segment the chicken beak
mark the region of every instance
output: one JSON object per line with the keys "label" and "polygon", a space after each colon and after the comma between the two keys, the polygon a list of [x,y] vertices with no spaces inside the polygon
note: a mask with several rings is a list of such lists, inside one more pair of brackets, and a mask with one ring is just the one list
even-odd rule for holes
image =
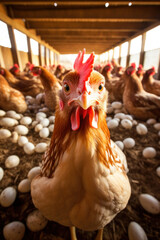
{"label": "chicken beak", "polygon": [[81,107],[85,110],[89,108],[91,106],[92,102],[91,94],[90,94],[86,91],[84,91],[79,97],[78,102]]}

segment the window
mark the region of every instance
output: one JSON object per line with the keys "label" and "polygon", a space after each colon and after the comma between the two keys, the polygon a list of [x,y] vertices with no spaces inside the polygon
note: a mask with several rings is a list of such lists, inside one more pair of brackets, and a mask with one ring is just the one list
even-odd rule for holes
{"label": "window", "polygon": [[136,54],[141,52],[142,37],[142,35],[139,36],[131,40],[130,51],[130,55]]}
{"label": "window", "polygon": [[113,49],[109,50],[109,61],[111,61],[113,57]]}
{"label": "window", "polygon": [[41,46],[41,54],[44,58],[45,56],[45,48],[42,44]]}
{"label": "window", "polygon": [[126,42],[122,44],[121,47],[121,57],[126,57],[128,53],[128,42]]}
{"label": "window", "polygon": [[147,51],[156,49],[160,48],[160,25],[146,32],[146,37],[144,51]]}
{"label": "window", "polygon": [[119,57],[119,48],[121,47],[118,46],[114,48],[114,59],[118,59]]}
{"label": "window", "polygon": [[38,46],[38,42],[33,39],[30,39],[31,49],[31,50],[34,55],[39,55]]}
{"label": "window", "polygon": [[16,42],[17,50],[25,52],[28,52],[27,38],[25,34],[15,29],[14,30],[15,40]]}
{"label": "window", "polygon": [[[11,44],[8,31],[7,24],[1,21],[0,22],[0,28],[1,32],[0,37],[0,46],[11,48]],[[3,31],[3,35],[2,33]]]}

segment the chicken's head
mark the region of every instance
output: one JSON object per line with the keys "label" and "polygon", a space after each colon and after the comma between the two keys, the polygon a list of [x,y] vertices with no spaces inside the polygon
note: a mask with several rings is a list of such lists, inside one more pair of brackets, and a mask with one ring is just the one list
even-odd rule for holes
{"label": "chicken's head", "polygon": [[3,68],[0,68],[0,74],[4,76],[5,74],[5,72]]}
{"label": "chicken's head", "polygon": [[36,76],[41,75],[42,71],[41,67],[35,66],[34,68],[34,64],[31,70],[31,71],[35,77]]}
{"label": "chicken's head", "polygon": [[60,93],[60,110],[69,114],[71,125],[72,130],[78,130],[83,123],[83,121],[87,122],[90,126],[94,128],[98,128],[99,114],[101,112],[106,112],[107,92],[104,86],[105,84],[105,80],[103,76],[98,72],[93,70],[94,55],[93,52],[84,64],[83,61],[85,50],[84,51],[79,53],[75,61],[74,66],[75,71],[70,72],[65,76],[63,80],[62,89]]}

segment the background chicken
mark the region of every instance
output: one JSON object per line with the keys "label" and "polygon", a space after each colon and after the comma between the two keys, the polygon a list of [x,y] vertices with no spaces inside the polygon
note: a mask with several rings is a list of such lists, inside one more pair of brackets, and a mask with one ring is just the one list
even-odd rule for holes
{"label": "background chicken", "polygon": [[135,67],[132,65],[126,69],[124,76],[125,82],[125,89],[123,95],[123,100],[124,106],[129,113],[133,115],[137,118],[139,119],[146,120],[150,118],[156,118],[160,117],[160,110],[159,112],[160,106],[160,97],[157,96],[153,94],[149,93],[144,90],[141,82],[137,76],[135,71]]}
{"label": "background chicken", "polygon": [[155,68],[153,67],[151,68],[145,72],[144,77],[143,75],[142,83],[143,87],[145,90],[146,91],[154,94],[160,96],[160,81],[153,78],[153,76],[155,73]]}
{"label": "background chicken", "polygon": [[58,79],[51,73],[45,68],[41,67],[34,67],[32,70],[33,73],[39,75],[43,86],[44,87],[45,97],[45,103],[48,108],[53,111],[55,111],[56,106],[57,102],[57,95],[59,91],[61,88],[61,86]]}
{"label": "background chicken", "polygon": [[22,113],[26,111],[27,107],[27,105],[24,98],[23,94],[17,90],[11,87],[10,86],[6,80],[1,74],[0,76],[0,108],[1,108],[6,111],[11,110],[15,110],[17,112]]}
{"label": "background chicken", "polygon": [[101,74],[93,70],[94,55],[92,53],[84,64],[83,61],[85,50],[82,54],[81,51],[75,61],[74,67],[75,71],[68,73],[63,80],[63,85],[59,95],[59,104],[56,112],[55,125],[51,141],[50,146],[44,156],[40,175],[34,178],[31,185],[31,193],[34,204],[43,214],[48,219],[70,227],[71,231],[71,239],[76,240],[75,231],[75,227],[85,230],[99,230],[96,240],[102,239],[102,234],[104,226],[112,220],[126,205],[130,196],[130,185],[124,169],[123,161],[125,160],[124,154],[110,140],[110,136],[106,121],[106,107],[107,93],[104,86],[105,80]]}
{"label": "background chicken", "polygon": [[0,74],[3,75],[11,87],[12,87],[22,92],[24,96],[28,96],[27,95],[34,97],[41,92],[43,92],[44,91],[41,82],[40,82],[36,80],[30,80],[22,79],[24,80],[17,79],[17,78],[13,76],[11,72],[4,68],[0,67]]}
{"label": "background chicken", "polygon": [[140,63],[137,69],[136,74],[139,78],[140,81],[142,81],[144,73],[143,67]]}

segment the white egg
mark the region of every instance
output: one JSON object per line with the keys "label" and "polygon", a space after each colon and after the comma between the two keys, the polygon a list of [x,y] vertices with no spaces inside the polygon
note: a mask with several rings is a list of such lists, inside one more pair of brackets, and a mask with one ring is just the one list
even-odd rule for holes
{"label": "white egg", "polygon": [[16,155],[12,155],[8,157],[5,161],[5,166],[8,168],[13,168],[19,165],[20,160],[18,156]]}
{"label": "white egg", "polygon": [[109,129],[113,129],[117,127],[119,124],[117,120],[113,119],[112,119],[108,121],[107,124],[107,125]]}
{"label": "white egg", "polygon": [[26,100],[28,104],[34,104],[35,102],[35,98],[34,98],[30,96],[26,96]]}
{"label": "white egg", "polygon": [[50,110],[46,107],[42,107],[44,108],[39,109],[39,111],[44,112],[48,112]]}
{"label": "white egg", "polygon": [[49,135],[49,129],[47,128],[42,128],[39,133],[40,137],[45,138],[47,138]]}
{"label": "white egg", "polygon": [[5,139],[10,137],[11,136],[11,132],[7,129],[0,129],[0,139]]}
{"label": "white egg", "polygon": [[38,122],[42,121],[45,117],[44,117],[40,115],[36,115],[36,121]]}
{"label": "white egg", "polygon": [[114,116],[114,120],[116,120],[119,124],[120,120],[119,118],[115,118]]}
{"label": "white egg", "polygon": [[6,112],[6,116],[17,120],[21,119],[21,115],[12,110]]}
{"label": "white egg", "polygon": [[135,145],[135,140],[132,138],[127,138],[123,140],[124,146],[125,148],[129,148],[129,149],[134,147]]}
{"label": "white egg", "polygon": [[38,132],[43,128],[42,124],[37,124],[34,129],[36,131],[34,132]]}
{"label": "white egg", "polygon": [[33,168],[29,171],[27,176],[30,181],[32,181],[33,178],[37,175],[41,173],[41,170],[39,166],[37,166]]}
{"label": "white egg", "polygon": [[113,107],[108,107],[107,109],[107,113],[110,114],[114,111]]}
{"label": "white egg", "polygon": [[121,113],[122,111],[122,109],[115,109],[114,112],[114,114]]}
{"label": "white egg", "polygon": [[15,132],[12,132],[12,141],[13,143],[17,143],[18,139],[18,137],[19,137],[17,132],[13,131]]}
{"label": "white egg", "polygon": [[149,119],[145,122],[149,125],[151,125],[156,123],[156,119],[152,118],[150,119]]}
{"label": "white egg", "polygon": [[0,167],[0,182],[3,178],[4,174],[4,170]]}
{"label": "white egg", "polygon": [[0,125],[4,127],[12,127],[18,124],[18,121],[12,118],[7,117],[3,117],[5,118],[0,119]]}
{"label": "white egg", "polygon": [[20,135],[27,135],[29,130],[28,129],[26,126],[22,125],[19,125],[15,127],[14,131],[15,131]]}
{"label": "white egg", "polygon": [[124,145],[122,141],[117,141],[115,142],[118,147],[122,150],[124,149]]}
{"label": "white egg", "polygon": [[131,121],[128,119],[124,119],[121,121],[121,125],[126,129],[131,129],[133,125]]}
{"label": "white egg", "polygon": [[51,116],[48,118],[50,123],[54,123],[55,121],[55,116]]}
{"label": "white egg", "polygon": [[35,115],[37,116],[35,117],[40,116],[44,118],[48,117],[47,116],[44,112],[39,112]]}
{"label": "white egg", "polygon": [[34,153],[35,149],[35,146],[32,144],[34,143],[28,142],[23,146],[23,148],[26,154],[30,155]]}
{"label": "white egg", "polygon": [[130,222],[128,229],[128,234],[129,240],[148,240],[147,236],[144,230],[143,229],[138,223],[134,222]]}
{"label": "white egg", "polygon": [[18,140],[18,145],[22,147],[28,142],[28,141],[27,137],[23,136],[20,136]]}
{"label": "white egg", "polygon": [[160,123],[155,123],[154,126],[155,129],[159,131],[160,129]]}
{"label": "white egg", "polygon": [[121,112],[120,113],[116,113],[114,116],[115,118],[124,119],[125,118],[125,114]]}
{"label": "white egg", "polygon": [[136,130],[139,135],[145,135],[149,132],[148,131],[147,127],[143,124],[139,123],[136,127]]}
{"label": "white egg", "polygon": [[38,121],[33,121],[32,123],[32,127],[35,127],[38,123]]}
{"label": "white egg", "polygon": [[45,118],[44,119],[40,121],[40,123],[43,127],[47,127],[49,124],[49,119]]}
{"label": "white egg", "polygon": [[32,118],[25,116],[26,117],[22,117],[20,121],[21,124],[23,125],[27,125],[27,126],[31,124],[32,122]]}
{"label": "white egg", "polygon": [[11,187],[8,187],[6,188],[1,192],[0,197],[0,202],[3,207],[8,207],[12,205],[16,198],[17,193],[16,192],[15,188]]}
{"label": "white egg", "polygon": [[139,123],[135,120],[132,121],[133,125],[137,125]]}
{"label": "white egg", "polygon": [[53,132],[54,128],[54,124],[51,124],[48,128],[50,132]]}
{"label": "white egg", "polygon": [[2,117],[6,115],[6,112],[2,110],[0,110],[0,117]]}
{"label": "white egg", "polygon": [[106,119],[107,123],[109,120],[112,120],[112,117],[107,117]]}
{"label": "white egg", "polygon": [[159,176],[160,178],[160,166],[159,167],[158,166],[156,170],[157,176]]}
{"label": "white egg", "polygon": [[25,232],[25,225],[21,222],[17,221],[13,221],[13,222],[8,223],[10,224],[5,225],[3,229],[3,233],[5,240],[22,240],[24,236]]}
{"label": "white egg", "polygon": [[155,149],[152,147],[146,147],[143,151],[142,153],[145,158],[154,158],[156,155],[157,154]]}
{"label": "white egg", "polygon": [[140,194],[139,199],[141,206],[148,212],[154,214],[159,214],[160,212],[160,202],[154,197],[148,194]]}
{"label": "white egg", "polygon": [[39,210],[36,210],[32,212],[27,216],[26,224],[29,230],[33,231],[34,232],[40,231],[41,230],[45,228],[48,222],[48,220],[43,216]]}
{"label": "white egg", "polygon": [[29,179],[27,178],[28,179],[24,179],[19,183],[18,188],[19,192],[24,193],[30,192],[31,187],[31,183]]}
{"label": "white egg", "polygon": [[40,104],[44,96],[44,93],[39,93],[38,95],[37,93],[36,99],[36,103],[39,104]]}
{"label": "white egg", "polygon": [[38,143],[35,148],[35,152],[40,153],[41,153],[45,152],[47,148],[47,144],[45,143]]}
{"label": "white egg", "polygon": [[122,108],[122,103],[118,101],[116,101],[111,104],[111,105],[114,109],[118,109]]}
{"label": "white egg", "polygon": [[131,115],[127,114],[125,115],[125,119],[127,119],[131,121],[133,121],[133,117]]}

